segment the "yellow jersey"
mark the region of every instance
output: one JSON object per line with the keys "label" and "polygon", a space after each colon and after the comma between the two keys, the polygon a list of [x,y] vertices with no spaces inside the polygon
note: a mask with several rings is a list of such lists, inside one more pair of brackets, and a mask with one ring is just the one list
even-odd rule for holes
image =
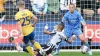
{"label": "yellow jersey", "polygon": [[34,29],[34,27],[32,27],[31,21],[30,23],[32,16],[33,18],[33,13],[27,9],[20,11],[16,13],[15,18],[15,20],[20,21],[20,22],[22,26],[22,32],[24,36],[26,36],[30,34]]}

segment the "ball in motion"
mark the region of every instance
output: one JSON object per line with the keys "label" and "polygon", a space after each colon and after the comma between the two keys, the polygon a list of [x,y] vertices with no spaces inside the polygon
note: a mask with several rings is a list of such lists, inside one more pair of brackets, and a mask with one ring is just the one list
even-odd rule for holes
{"label": "ball in motion", "polygon": [[84,54],[88,51],[88,47],[84,45],[80,48],[80,49],[83,54]]}

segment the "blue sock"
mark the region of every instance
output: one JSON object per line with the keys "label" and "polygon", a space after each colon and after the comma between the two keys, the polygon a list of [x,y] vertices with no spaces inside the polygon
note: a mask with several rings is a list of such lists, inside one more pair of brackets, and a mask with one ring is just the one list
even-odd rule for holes
{"label": "blue sock", "polygon": [[53,54],[53,56],[55,56],[59,54],[60,48],[60,44]]}

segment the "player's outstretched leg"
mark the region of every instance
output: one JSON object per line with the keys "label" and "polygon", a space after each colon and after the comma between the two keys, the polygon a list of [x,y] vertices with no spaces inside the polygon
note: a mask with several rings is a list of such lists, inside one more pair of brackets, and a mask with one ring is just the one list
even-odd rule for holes
{"label": "player's outstretched leg", "polygon": [[55,56],[59,54],[61,42],[59,46],[58,44],[58,46],[54,53],[53,52],[53,56]]}
{"label": "player's outstretched leg", "polygon": [[57,48],[53,54],[53,56],[55,56],[59,54],[59,50],[61,49]]}
{"label": "player's outstretched leg", "polygon": [[88,48],[88,52],[89,56],[92,56],[92,50],[91,52],[90,47],[88,43],[85,39],[83,34],[81,34],[78,36],[83,43],[83,45],[87,46]]}

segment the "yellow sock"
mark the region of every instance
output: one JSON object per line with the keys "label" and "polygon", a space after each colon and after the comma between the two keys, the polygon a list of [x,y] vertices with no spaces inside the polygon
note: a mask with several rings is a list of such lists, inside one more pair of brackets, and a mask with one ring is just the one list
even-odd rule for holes
{"label": "yellow sock", "polygon": [[38,49],[40,50],[42,48],[38,42],[34,42],[34,46]]}
{"label": "yellow sock", "polygon": [[30,46],[26,47],[26,48],[29,53],[29,54],[34,55],[34,52]]}

